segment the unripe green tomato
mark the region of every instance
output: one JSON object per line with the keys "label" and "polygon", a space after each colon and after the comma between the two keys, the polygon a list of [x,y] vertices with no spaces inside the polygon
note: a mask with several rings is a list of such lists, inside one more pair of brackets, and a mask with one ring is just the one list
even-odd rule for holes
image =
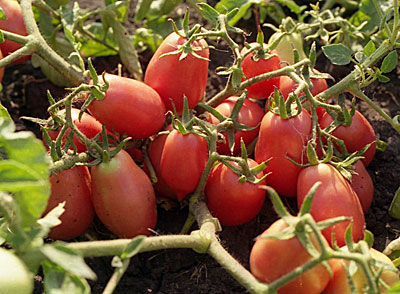
{"label": "unripe green tomato", "polygon": [[15,255],[8,250],[0,248],[0,293],[5,294],[32,294],[34,286],[33,281],[33,277],[32,273],[28,270],[22,261]]}
{"label": "unripe green tomato", "polygon": [[[293,34],[283,36],[275,49],[278,52],[281,62],[286,62],[291,65],[294,63],[294,56],[292,43],[294,47],[298,52],[299,56],[299,60],[305,59],[306,55],[303,48],[303,44],[302,35],[299,33],[291,33]],[[270,38],[267,45],[271,46],[273,42],[279,38],[283,33],[279,32],[275,32]]]}

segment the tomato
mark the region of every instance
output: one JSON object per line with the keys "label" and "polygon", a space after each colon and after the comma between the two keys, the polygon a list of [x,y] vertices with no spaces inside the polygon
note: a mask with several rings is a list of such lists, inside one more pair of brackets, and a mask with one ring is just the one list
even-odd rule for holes
{"label": "tomato", "polygon": [[[252,53],[248,55],[243,59],[242,64],[242,70],[247,80],[258,75],[280,69],[280,58],[274,49],[271,53],[273,56],[266,59],[262,58],[256,61],[254,59],[254,54]],[[275,77],[257,83],[247,88],[248,92],[248,97],[255,99],[261,100],[266,99],[273,93],[275,87],[279,87],[280,77]]]}
{"label": "tomato", "polygon": [[105,97],[101,100],[95,100],[89,105],[88,109],[91,114],[102,123],[111,131],[113,130],[121,134],[126,134],[134,139],[143,139],[155,134],[162,128],[165,120],[165,106],[157,92],[142,82],[132,79],[115,75],[107,74],[105,77],[109,85]]}
{"label": "tomato", "polygon": [[[311,208],[311,214],[316,221],[320,221],[341,216],[351,217],[353,221],[353,239],[355,242],[362,239],[364,235],[365,219],[359,199],[347,180],[342,176],[338,170],[331,165],[323,163],[307,167],[300,172],[297,183],[297,203],[300,208],[308,191],[318,180],[322,183],[317,190],[314,197]],[[332,233],[334,233],[338,246],[345,246],[345,232],[350,221],[345,221],[330,227],[322,231],[323,234],[331,245]]]}
{"label": "tomato", "polygon": [[49,237],[58,240],[67,240],[72,239],[84,233],[92,223],[94,216],[94,210],[91,198],[91,190],[90,175],[87,167],[83,166],[76,166],[72,168],[50,176],[51,191],[46,210],[45,210],[44,214],[46,214],[60,203],[65,201],[65,212],[61,215],[60,219],[62,223],[57,226],[52,228]]}
{"label": "tomato", "polygon": [[[302,34],[293,32],[295,33],[285,35],[280,41],[275,49],[279,54],[281,62],[285,62],[290,65],[294,64],[294,59],[293,46],[299,54],[299,60],[303,60],[303,59],[307,58],[306,54],[304,53],[302,36]],[[272,45],[273,42],[279,38],[282,34],[281,32],[277,32],[272,35],[268,41],[268,45]]]}
{"label": "tomato", "polygon": [[[312,259],[312,257],[303,246],[297,237],[286,240],[281,240],[267,237],[258,239],[254,245],[250,254],[250,268],[253,275],[262,282],[270,283],[289,273],[299,266],[304,264]],[[328,271],[322,264],[319,264],[305,272],[278,290],[278,294],[320,294],[327,284],[330,278]],[[279,219],[270,226],[263,234],[278,234],[288,226],[283,219]],[[309,235],[315,247],[320,251],[318,243],[314,235]]]}
{"label": "tomato", "polygon": [[1,293],[8,294],[32,294],[34,287],[34,277],[32,273],[28,270],[23,262],[15,255],[8,250],[0,247],[0,285]]}
{"label": "tomato", "polygon": [[[181,37],[174,32],[166,37],[154,54],[151,59],[146,70],[144,79],[145,83],[157,91],[166,105],[167,110],[173,110],[171,100],[172,100],[179,115],[182,112],[184,96],[186,96],[188,101],[189,109],[193,109],[203,97],[205,92],[207,82],[209,61],[195,57],[189,53],[184,59],[180,60],[181,54],[168,55],[163,57],[161,55],[175,51],[188,40]],[[199,40],[192,43],[193,48],[204,48],[194,52],[203,58],[209,59],[209,51],[206,40]]]}
{"label": "tomato", "polygon": [[139,164],[143,163],[143,158],[142,151],[138,148],[128,148],[130,149],[125,149],[129,154],[134,161]]}
{"label": "tomato", "polygon": [[[296,90],[298,85],[288,76],[281,76],[280,79],[279,89],[285,99],[286,100],[290,93]],[[310,78],[311,84],[312,82],[313,87],[311,90],[311,94],[314,96],[326,90],[328,87],[327,83],[325,79]],[[304,95],[303,91],[302,93],[301,91],[300,96]]]}
{"label": "tomato", "polygon": [[[71,108],[71,114],[74,125],[87,137],[90,139],[94,138],[98,134],[102,132],[102,124],[92,116],[86,113],[83,113],[82,117],[79,121],[79,116],[80,110],[75,108]],[[86,145],[80,141],[78,137],[74,134],[73,138],[73,142],[77,148],[77,152],[82,152],[87,151]],[[49,136],[52,140],[56,140],[56,139],[61,129],[60,127],[58,130],[52,131],[48,131]],[[62,139],[63,145],[66,143],[68,135],[71,132],[68,129]],[[65,110],[63,110],[63,115],[65,115]]]}
{"label": "tomato", "polygon": [[[256,127],[261,121],[264,115],[263,110],[259,107],[257,103],[250,101],[252,100],[245,99],[241,109],[240,110],[237,120],[240,123],[250,127]],[[257,136],[259,131],[259,127],[253,130],[249,131],[236,130],[234,137],[235,144],[233,152],[233,155],[238,155],[241,151],[241,138],[246,146],[252,142]],[[231,114],[235,104],[239,98],[237,97],[230,97],[222,102],[217,106],[215,108],[216,110],[226,117],[229,117]],[[218,153],[227,155],[231,153],[229,149],[228,140],[226,132],[223,133],[225,139],[225,143],[217,142],[217,149]],[[214,116],[210,115],[209,121],[215,125],[221,122]]]}
{"label": "tomato", "polygon": [[290,197],[296,197],[296,185],[298,176],[302,168],[295,165],[286,158],[288,157],[298,163],[306,163],[305,151],[307,142],[311,134],[311,128],[312,124],[310,115],[303,109],[300,115],[287,119],[283,119],[278,115],[271,112],[266,113],[261,123],[259,137],[255,149],[255,161],[262,162],[272,158],[264,172],[265,173],[271,173],[267,178],[267,184],[275,189],[279,194]]}
{"label": "tomato", "polygon": [[[177,199],[176,193],[164,180],[161,175],[161,158],[165,143],[168,136],[167,134],[163,134],[158,136],[148,145],[148,155],[155,172],[158,181],[154,184],[154,188],[156,192],[157,196],[160,196],[171,199]],[[144,169],[148,174],[148,169],[144,165]]]}
{"label": "tomato", "polygon": [[[238,181],[240,177],[225,165],[220,163],[212,169],[207,181],[205,189],[205,193],[207,201],[207,205],[213,216],[217,217],[222,225],[233,226],[244,224],[252,219],[258,214],[262,207],[265,199],[265,190],[259,188],[261,185],[265,185],[265,180],[258,184],[254,184],[249,182],[241,183]],[[249,167],[252,168],[258,165],[258,163],[251,159],[248,160]],[[233,166],[238,168],[240,167],[238,163],[230,162]],[[259,179],[263,177],[263,173],[261,171],[257,176]]]}
{"label": "tomato", "polygon": [[351,186],[356,193],[360,201],[364,213],[368,211],[373,199],[374,187],[372,180],[364,165],[362,161],[358,161],[354,166],[354,172],[355,172],[352,176]]}
{"label": "tomato", "polygon": [[208,160],[208,145],[205,139],[197,135],[190,133],[184,135],[174,129],[168,136],[165,142],[161,157],[161,175],[167,185],[173,189],[176,193],[177,199],[180,201],[189,193],[193,192],[199,183],[202,174]]}
{"label": "tomato", "polygon": [[[375,154],[376,148],[376,138],[375,133],[372,127],[368,121],[359,111],[355,111],[355,113],[352,119],[352,122],[350,126],[340,126],[333,131],[332,135],[344,141],[346,148],[349,153],[352,153],[360,150],[368,144],[372,143],[368,150],[363,154],[364,158],[362,160],[365,166],[368,166],[372,160]],[[319,123],[320,123],[321,128],[325,128],[329,126],[333,119],[328,113],[324,114]]]}
{"label": "tomato", "polygon": [[138,235],[150,235],[151,231],[156,225],[157,218],[155,194],[150,180],[143,170],[136,164],[125,150],[122,150],[108,162],[104,162],[91,168],[92,182],[92,197],[95,210],[97,215],[101,221],[108,229],[121,238],[132,238]]}
{"label": "tomato", "polygon": [[[350,260],[334,259],[330,259],[329,264],[333,273],[333,277],[332,277],[323,293],[326,294],[350,294],[351,292],[349,287],[347,274],[345,269],[343,266],[343,262],[348,267],[350,263]],[[355,263],[356,267],[352,273],[352,280],[357,294],[364,294],[365,287],[367,287],[367,281],[364,273],[362,269],[359,265]],[[400,281],[397,273],[386,269],[384,269],[380,277],[388,286],[392,286],[396,283]],[[392,262],[387,256],[380,252],[372,248],[371,247],[370,252],[372,258],[383,263],[385,263],[394,267]],[[383,293],[387,292],[382,285],[379,290]],[[375,269],[378,270],[377,266]]]}
{"label": "tomato", "polygon": [[[21,8],[17,0],[0,0],[0,6],[3,10],[7,18],[6,20],[0,20],[0,29],[21,35],[26,36],[27,34],[22,14]],[[22,45],[16,42],[5,39],[4,43],[0,43],[0,49],[5,57],[6,56],[12,53],[22,47]],[[30,58],[27,56],[14,61],[13,64],[20,63]]]}

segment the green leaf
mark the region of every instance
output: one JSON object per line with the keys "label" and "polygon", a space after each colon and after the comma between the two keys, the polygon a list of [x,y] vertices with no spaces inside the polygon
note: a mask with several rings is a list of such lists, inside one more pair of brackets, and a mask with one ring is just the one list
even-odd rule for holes
{"label": "green leaf", "polygon": [[47,236],[50,231],[51,228],[61,224],[60,217],[65,211],[64,206],[65,208],[65,202],[59,204],[49,212],[42,218],[37,221],[41,228],[42,236],[43,237]]}
{"label": "green leaf", "polygon": [[45,276],[44,281],[44,288],[46,294],[63,294],[67,293],[76,294],[90,294],[90,287],[86,280],[75,275],[71,275],[67,273],[62,269],[48,262],[46,262],[43,266]]}
{"label": "green leaf", "polygon": [[[88,39],[82,43],[82,46],[80,51],[83,56],[90,57],[110,56],[117,55],[118,52],[92,39]],[[104,27],[101,23],[97,22],[93,22],[86,26],[85,25],[85,29],[98,39],[102,40],[109,45],[118,49],[118,46],[114,39],[114,34],[112,30],[108,30],[106,31]]]}
{"label": "green leaf", "polygon": [[200,3],[196,4],[198,5],[201,11],[201,13],[203,17],[204,18],[214,26],[218,23],[218,19],[219,15],[218,11],[206,3]]}
{"label": "green leaf", "polygon": [[15,133],[15,125],[9,118],[0,117],[0,191],[12,193],[15,200],[21,211],[22,226],[29,227],[41,216],[46,207],[50,191],[50,187],[48,178],[49,174],[48,170],[50,161],[43,143],[35,137],[33,133],[29,132],[21,132]]}
{"label": "green leaf", "polygon": [[360,63],[364,62],[366,60],[367,56],[366,57],[365,53],[360,51],[360,52],[355,53],[355,59]]}
{"label": "green leaf", "polygon": [[376,150],[380,152],[385,152],[386,149],[388,144],[382,140],[377,139],[376,142]]}
{"label": "green leaf", "polygon": [[380,82],[385,83],[390,82],[390,78],[386,76],[379,73],[377,73],[377,77]]}
{"label": "green leaf", "polygon": [[0,118],[10,119],[11,121],[11,118],[9,114],[7,109],[1,104],[1,101],[0,104]]}
{"label": "green leaf", "polygon": [[389,215],[394,218],[399,219],[400,219],[400,187],[399,187],[396,192],[389,208]]}
{"label": "green leaf", "polygon": [[384,73],[388,73],[395,69],[397,67],[398,59],[398,55],[396,50],[394,50],[388,54],[384,59],[380,68],[380,70]]}
{"label": "green leaf", "polygon": [[352,52],[349,48],[342,44],[330,44],[332,45],[327,45],[322,47],[322,50],[325,55],[333,64],[340,65],[346,65],[350,63],[352,58]]}
{"label": "green leaf", "polygon": [[135,11],[135,22],[137,22],[141,20],[146,17],[146,15],[150,9],[153,0],[138,0]]}
{"label": "green leaf", "polygon": [[374,53],[376,49],[375,44],[371,39],[364,48],[363,50],[364,54],[368,57]]}
{"label": "green leaf", "polygon": [[0,7],[0,20],[6,20],[7,18],[5,14],[3,9]]}
{"label": "green leaf", "polygon": [[372,248],[374,241],[374,236],[372,232],[368,230],[365,230],[364,233],[364,238],[363,240],[367,243],[369,248]]}
{"label": "green leaf", "polygon": [[122,259],[131,258],[140,252],[140,250],[143,246],[146,238],[146,236],[138,236],[132,239],[132,240],[127,246],[122,253],[121,256]]}
{"label": "green leaf", "polygon": [[47,244],[40,248],[41,253],[45,256],[52,262],[58,265],[68,272],[75,275],[85,278],[92,279],[92,280],[96,279],[96,275],[86,264],[83,258],[75,253],[70,249],[63,245],[54,243],[55,244]]}

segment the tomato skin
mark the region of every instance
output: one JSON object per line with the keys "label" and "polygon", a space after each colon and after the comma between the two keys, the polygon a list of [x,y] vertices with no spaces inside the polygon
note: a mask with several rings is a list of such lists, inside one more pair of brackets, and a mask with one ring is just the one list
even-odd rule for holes
{"label": "tomato skin", "polygon": [[1,293],[8,294],[32,294],[34,287],[34,277],[32,273],[28,270],[22,260],[8,250],[0,247],[0,285]]}
{"label": "tomato skin", "polygon": [[161,175],[167,185],[171,187],[176,193],[177,198],[180,202],[185,196],[185,195],[194,191],[199,183],[202,174],[208,160],[208,145],[205,139],[197,135],[190,133],[184,135],[174,129],[172,132],[168,134],[161,157]]}
{"label": "tomato skin", "polygon": [[[0,6],[3,10],[6,15],[7,20],[0,20],[0,29],[21,35],[26,36],[27,33],[23,19],[21,8],[17,0],[0,0]],[[5,39],[4,43],[0,43],[0,49],[5,57],[6,56],[12,53],[22,47],[22,45],[16,42]],[[17,64],[26,61],[31,56],[26,56],[13,62],[13,64]]]}
{"label": "tomato skin", "polygon": [[[288,35],[285,35],[280,41],[275,49],[279,54],[281,62],[285,62],[290,65],[294,64],[294,54],[292,44],[299,54],[299,60],[303,60],[303,59],[307,58],[303,48],[303,38],[301,34],[295,32]],[[277,32],[272,35],[268,41],[268,45],[272,45],[273,42],[279,38],[282,33],[281,32]]]}
{"label": "tomato skin", "polygon": [[[326,294],[351,294],[350,288],[348,284],[348,280],[345,268],[344,268],[342,263],[346,264],[348,267],[350,262],[348,260],[336,259],[331,259],[328,261],[333,273],[333,276],[330,280],[326,288],[323,293]],[[357,265],[357,270],[352,276],[352,278],[357,294],[363,294],[367,282],[365,275],[362,269]],[[397,273],[387,270],[383,270],[381,275],[381,279],[389,286],[393,286],[395,283],[400,281]],[[370,252],[372,257],[376,260],[393,265],[392,261],[388,257],[382,253],[372,248],[371,247]],[[380,291],[383,293],[387,292],[384,287],[380,287]]]}
{"label": "tomato skin", "polygon": [[[340,126],[333,131],[332,135],[344,141],[344,143],[348,152],[351,153],[361,150],[366,145],[372,143],[368,150],[363,154],[364,158],[362,160],[366,168],[372,160],[375,154],[376,148],[376,138],[375,133],[371,125],[368,121],[360,112],[356,110],[354,115],[352,119],[352,124],[349,126]],[[329,126],[333,119],[328,113],[325,113],[319,122],[322,129]]]}
{"label": "tomato skin", "polygon": [[[182,113],[184,96],[186,96],[188,101],[189,109],[193,109],[203,97],[205,92],[207,82],[209,61],[198,58],[189,53],[183,60],[179,60],[181,54],[168,55],[160,58],[161,55],[176,51],[178,46],[184,44],[187,40],[174,32],[166,37],[154,54],[151,59],[146,70],[145,75],[144,82],[158,92],[166,106],[167,110],[173,110],[171,98],[179,115]],[[209,58],[209,51],[206,40],[199,40],[192,43],[193,47],[205,48],[194,52],[198,55],[207,59]]]}
{"label": "tomato skin", "polygon": [[[296,237],[286,240],[281,240],[270,238],[261,238],[257,240],[252,249],[250,255],[250,268],[253,275],[262,282],[270,283],[276,280],[312,259],[312,257],[307,251]],[[321,264],[319,264],[299,276],[278,290],[278,294],[320,294],[327,284],[330,278],[327,269]],[[263,234],[277,234],[288,226],[281,218],[270,226]],[[319,250],[319,247],[315,237],[312,234],[311,239],[315,247]]]}
{"label": "tomato skin", "polygon": [[[365,219],[359,199],[347,180],[342,176],[338,170],[331,165],[323,163],[307,167],[300,172],[297,183],[297,203],[300,208],[308,191],[318,180],[322,183],[316,191],[312,204],[310,213],[317,222],[331,218],[342,216],[352,217],[353,221],[353,239],[355,242],[362,239],[364,235]],[[350,221],[345,221],[321,231],[331,245],[332,235],[334,231],[336,240],[338,246],[345,246],[345,232]]]}
{"label": "tomato skin", "polygon": [[[247,126],[254,127],[258,125],[261,121],[264,115],[264,111],[259,107],[257,103],[250,101],[252,100],[245,99],[241,109],[238,116],[237,121]],[[250,131],[244,131],[240,130],[236,131],[234,136],[235,142],[234,150],[233,151],[233,155],[238,155],[241,151],[241,137],[246,146],[252,142],[257,136],[259,131],[259,127],[255,129]],[[239,98],[237,97],[229,97],[214,108],[223,115],[229,117],[231,114],[235,104]],[[217,142],[217,149],[218,153],[227,155],[231,154],[229,148],[227,136],[226,132],[223,133],[226,143]],[[211,115],[209,121],[214,124],[218,124],[221,122],[215,117]]]}
{"label": "tomato skin", "polygon": [[121,238],[132,238],[138,235],[150,235],[149,227],[152,230],[156,224],[157,218],[155,194],[150,180],[143,170],[136,164],[125,150],[122,150],[108,162],[100,164],[91,168],[93,202],[96,213],[101,221],[108,229]]}
{"label": "tomato skin", "polygon": [[[253,58],[254,54],[252,53],[248,55],[244,58],[242,62],[242,66],[243,72],[246,78],[245,80],[259,75],[265,73],[280,69],[280,59],[278,53],[274,50],[270,53],[276,55],[266,59],[261,58],[257,61],[254,61]],[[279,88],[280,77],[274,77],[255,84],[247,88],[248,92],[248,97],[259,100],[267,99],[273,92],[275,86]]]}
{"label": "tomato skin", "polygon": [[[288,76],[281,76],[280,79],[279,89],[285,99],[286,100],[290,93],[296,90],[298,85]],[[311,84],[312,82],[313,87],[311,90],[311,94],[314,96],[326,90],[328,87],[327,83],[325,79],[322,79],[310,78]],[[304,95],[303,91],[302,93],[301,91],[300,96]]]}
{"label": "tomato skin", "polygon": [[115,75],[107,74],[105,77],[107,82],[109,82],[109,88],[107,89],[105,97],[101,100],[95,100],[89,105],[88,109],[91,114],[102,123],[111,131],[114,130],[122,135],[125,133],[134,139],[143,139],[155,134],[162,128],[165,120],[165,106],[157,92],[142,82],[132,79]]}
{"label": "tomato skin", "polygon": [[49,234],[49,237],[56,240],[70,240],[84,233],[92,223],[94,216],[94,208],[91,199],[91,189],[90,176],[88,168],[83,166],[76,166],[72,168],[50,176],[51,192],[46,209],[44,214],[46,214],[60,203],[65,201],[65,212],[61,215],[60,220],[63,222],[57,226],[52,228]]}
{"label": "tomato skin", "polygon": [[310,115],[303,109],[300,115],[285,120],[278,115],[271,112],[266,113],[261,123],[258,141],[255,148],[255,161],[262,162],[272,158],[264,172],[264,174],[271,172],[266,179],[268,185],[272,187],[280,194],[289,197],[296,197],[296,185],[298,176],[302,168],[295,165],[286,158],[287,156],[299,163],[306,163],[305,149],[308,139],[311,135],[311,128],[312,124]]}
{"label": "tomato skin", "polygon": [[358,161],[354,166],[354,172],[355,172],[352,176],[351,186],[356,193],[360,201],[364,213],[367,212],[373,200],[374,188],[373,182],[362,161]]}
{"label": "tomato skin", "polygon": [[[265,185],[265,180],[256,185],[249,182],[242,183],[238,182],[239,176],[229,169],[226,165],[220,163],[212,169],[207,181],[205,189],[205,193],[207,201],[207,205],[213,216],[217,217],[222,225],[231,226],[235,226],[243,224],[251,220],[258,214],[262,207],[265,199],[265,190],[258,188],[262,185]],[[249,168],[253,168],[259,164],[252,159],[248,159]],[[229,162],[235,167],[240,168],[239,164],[234,162]],[[263,174],[261,171],[257,176],[258,179],[262,178]]]}
{"label": "tomato skin", "polygon": [[[79,116],[80,110],[72,107],[71,112],[72,120],[74,124],[84,135],[90,139],[94,138],[98,134],[102,132],[102,124],[92,116],[84,112],[82,116],[81,120],[79,120]],[[77,148],[77,152],[83,152],[87,151],[86,145],[82,143],[74,133],[73,142]],[[48,131],[49,136],[52,140],[56,140],[57,137],[62,127],[54,131]],[[62,139],[63,145],[66,143],[68,135],[71,132],[68,129]],[[62,111],[65,113],[65,110]]]}

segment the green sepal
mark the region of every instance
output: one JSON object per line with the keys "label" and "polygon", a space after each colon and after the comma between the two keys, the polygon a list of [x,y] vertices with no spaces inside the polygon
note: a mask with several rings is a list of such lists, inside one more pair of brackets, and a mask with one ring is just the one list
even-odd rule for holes
{"label": "green sepal", "polygon": [[141,236],[141,235],[132,239],[128,244],[121,254],[121,259],[124,259],[131,258],[139,253],[142,248],[143,248],[144,244],[145,241],[147,237],[145,236]]}
{"label": "green sepal", "polygon": [[259,188],[261,188],[266,189],[269,195],[275,211],[278,215],[280,218],[285,219],[292,217],[293,217],[286,208],[283,203],[278,194],[272,187],[267,186],[263,186]]}
{"label": "green sepal", "polygon": [[298,215],[300,217],[306,214],[306,213],[310,213],[312,205],[312,202],[314,198],[316,192],[319,187],[321,186],[322,182],[319,181],[314,184],[307,193],[300,208]]}
{"label": "green sepal", "polygon": [[354,251],[353,231],[353,222],[351,221],[347,227],[345,233],[345,239],[347,247],[348,247],[351,252]]}
{"label": "green sepal", "polygon": [[338,217],[332,218],[326,220],[320,221],[317,224],[319,228],[321,231],[327,228],[337,224],[342,223],[342,222],[352,220],[348,217],[342,216]]}

